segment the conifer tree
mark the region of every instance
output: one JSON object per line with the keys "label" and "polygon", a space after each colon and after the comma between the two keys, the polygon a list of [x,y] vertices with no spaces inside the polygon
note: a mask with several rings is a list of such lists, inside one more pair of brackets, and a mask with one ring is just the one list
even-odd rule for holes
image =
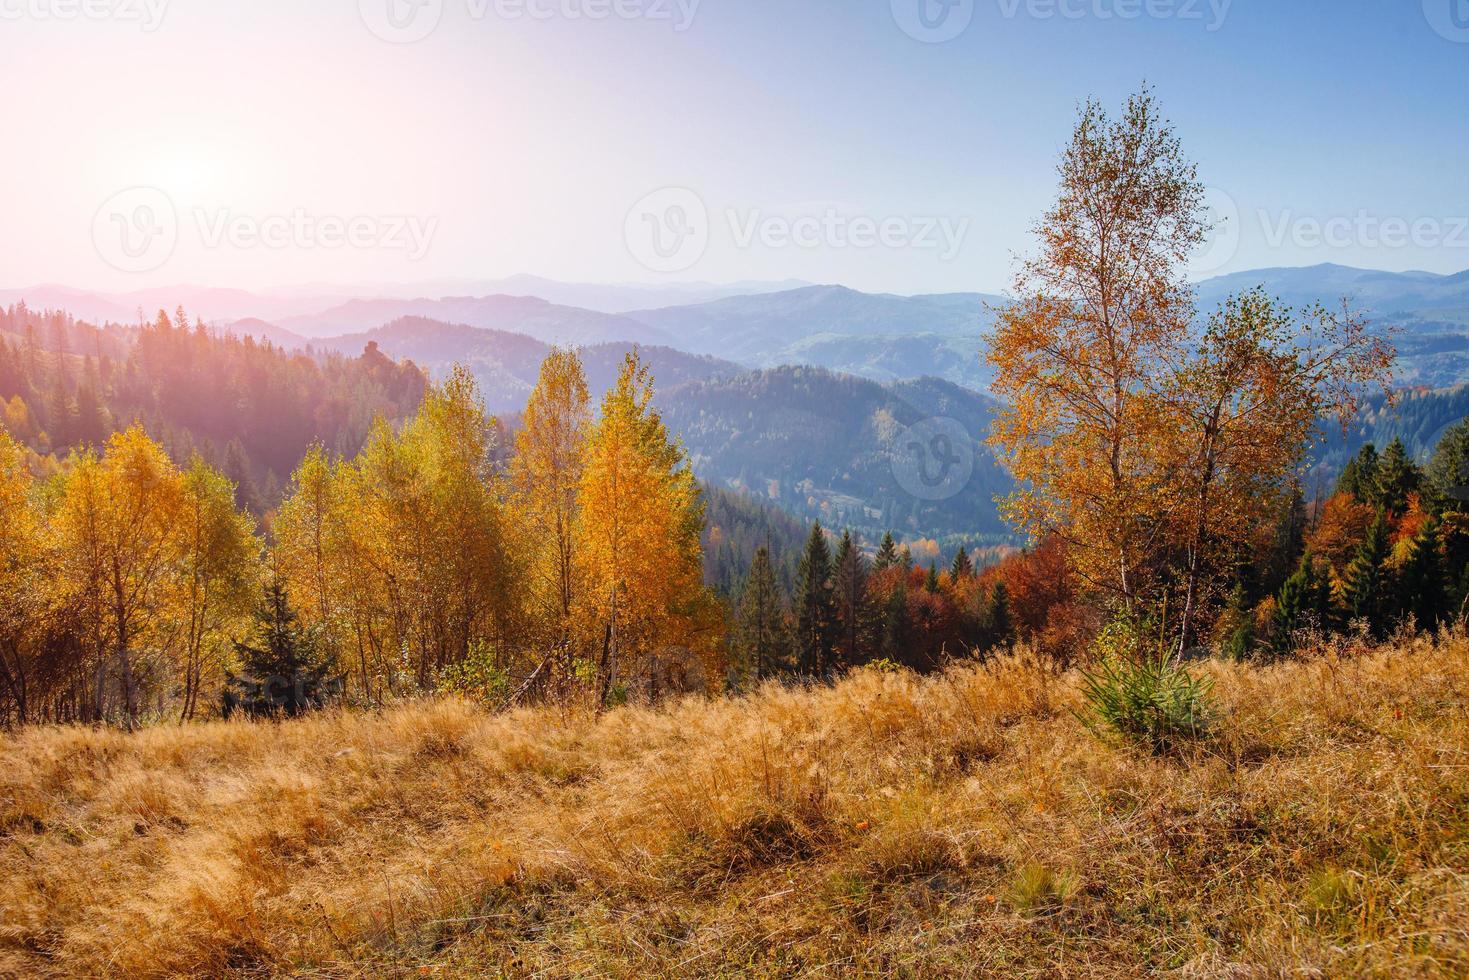
{"label": "conifer tree", "polygon": [[1394,516],[1402,514],[1407,507],[1409,495],[1419,492],[1422,484],[1422,472],[1408,455],[1401,439],[1395,438],[1383,454],[1377,474],[1375,504]]}
{"label": "conifer tree", "polygon": [[798,571],[798,587],[796,605],[797,635],[797,651],[800,671],[809,676],[824,676],[830,669],[834,615],[831,556],[819,521],[814,523]]}
{"label": "conifer tree", "polygon": [[1420,629],[1434,629],[1447,613],[1447,601],[1439,522],[1431,518],[1409,544],[1408,554],[1398,571],[1397,607],[1399,615],[1405,618],[1411,615]]}
{"label": "conifer tree", "polygon": [[775,578],[768,548],[761,546],[756,552],[743,588],[738,612],[737,639],[744,663],[757,683],[782,672],[788,665],[788,634],[784,602]]}
{"label": "conifer tree", "polygon": [[868,572],[866,560],[847,530],[843,536],[834,561],[834,589],[836,636],[835,645],[836,663],[841,667],[848,668],[860,665],[868,660],[871,647],[873,627],[873,612],[867,588]]}
{"label": "conifer tree", "polygon": [[283,582],[272,580],[265,586],[263,601],[257,612],[259,645],[237,642],[235,646],[243,674],[228,673],[221,707],[226,718],[239,711],[252,718],[294,717],[326,705],[336,686],[330,677],[332,665],[313,631],[303,628],[295,611],[290,607]]}
{"label": "conifer tree", "polygon": [[895,663],[903,662],[911,642],[911,626],[908,610],[907,576],[903,574],[897,577],[894,586],[886,598],[881,611],[881,634],[878,646],[882,657]]}
{"label": "conifer tree", "polygon": [[874,561],[873,568],[874,572],[881,572],[898,564],[900,559],[895,541],[890,531],[885,533]]}
{"label": "conifer tree", "polygon": [[931,562],[926,575],[924,583],[924,590],[930,594],[937,594],[939,590],[940,584],[939,576],[937,570],[936,562]]}
{"label": "conifer tree", "polygon": [[1385,564],[1389,553],[1389,545],[1387,527],[1384,515],[1380,512],[1362,545],[1346,570],[1343,582],[1343,613],[1346,620],[1365,619],[1372,633],[1381,636],[1387,625],[1390,597],[1388,593]]}
{"label": "conifer tree", "polygon": [[1330,584],[1326,577],[1317,572],[1313,555],[1308,552],[1302,558],[1299,568],[1285,583],[1278,594],[1273,625],[1276,647],[1279,652],[1287,652],[1294,646],[1294,635],[1297,630],[1310,626],[1323,629],[1329,625],[1331,606]]}
{"label": "conifer tree", "polygon": [[973,564],[962,544],[951,565],[950,573],[953,581],[958,582],[973,576]]}
{"label": "conifer tree", "polygon": [[1373,443],[1367,443],[1359,451],[1344,467],[1337,484],[1337,492],[1351,494],[1358,502],[1375,505],[1378,500],[1378,479],[1380,464],[1378,453]]}
{"label": "conifer tree", "polygon": [[1008,591],[1003,581],[995,583],[990,593],[982,618],[983,644],[987,651],[1007,646],[1014,638],[1014,627],[1009,604]]}

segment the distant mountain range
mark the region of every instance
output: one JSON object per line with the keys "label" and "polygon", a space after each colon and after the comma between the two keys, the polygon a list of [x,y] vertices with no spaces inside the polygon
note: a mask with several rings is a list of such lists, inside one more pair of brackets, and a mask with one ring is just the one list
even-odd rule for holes
{"label": "distant mountain range", "polygon": [[[0,289],[0,306],[8,307],[22,301],[33,310],[66,310],[76,317],[94,323],[135,324],[140,316],[151,319],[160,308],[171,312],[180,307],[212,324],[253,319],[278,325],[282,320],[318,314],[353,300],[412,300],[422,297],[433,299],[455,296],[495,296],[536,297],[554,304],[604,313],[702,303],[731,296],[782,291],[807,285],[802,282],[678,283],[665,285],[569,283],[527,275],[495,280],[444,280],[405,284],[314,284],[260,291],[182,285],[112,293],[45,284],[19,289]],[[372,329],[388,320],[373,321],[332,326],[325,334]],[[398,314],[434,315],[439,311],[407,310]]]}
{"label": "distant mountain range", "polygon": [[[694,284],[662,286],[577,284],[518,275],[509,279],[363,287],[353,296],[340,287],[317,285],[267,293],[186,287],[103,295],[55,286],[0,292],[0,305],[24,299],[33,308],[66,308],[83,319],[134,322],[141,311],[182,307],[229,331],[299,348],[329,340],[333,349],[361,348],[357,337],[404,318],[463,325],[567,345],[637,344],[713,356],[751,368],[801,363],[883,382],[931,376],[981,390],[993,379],[979,348],[1005,298],[994,294],[966,293],[907,296],[866,293],[840,286],[778,283]],[[1201,312],[1210,312],[1228,295],[1259,285],[1293,306],[1336,305],[1344,296],[1385,324],[1399,326],[1400,379],[1409,384],[1438,387],[1469,380],[1469,272],[1446,276],[1420,272],[1393,273],[1323,265],[1314,267],[1261,269],[1208,280],[1197,285]],[[485,362],[486,338],[463,332],[461,350],[440,334],[431,365],[473,358]],[[378,341],[390,353],[409,357],[410,338],[399,335]]]}
{"label": "distant mountain range", "polygon": [[[375,344],[384,353],[396,359],[410,359],[436,377],[444,377],[455,363],[465,365],[478,381],[489,411],[508,416],[521,411],[538,377],[540,366],[551,346],[545,342],[525,334],[436,321],[420,317],[404,317],[371,331],[311,341],[313,349],[356,356],[369,344]],[[738,364],[657,345],[637,345],[653,372],[660,391],[693,381],[738,374],[744,369]],[[583,345],[580,350],[589,388],[595,399],[614,384],[625,355],[635,344],[622,341]]]}

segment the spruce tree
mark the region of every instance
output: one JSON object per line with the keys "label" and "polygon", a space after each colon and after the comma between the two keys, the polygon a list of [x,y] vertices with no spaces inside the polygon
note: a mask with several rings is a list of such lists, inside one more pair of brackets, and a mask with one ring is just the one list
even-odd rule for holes
{"label": "spruce tree", "polygon": [[330,676],[332,662],[313,631],[303,628],[295,611],[290,607],[283,583],[274,579],[264,587],[264,600],[255,613],[262,644],[258,646],[237,642],[234,646],[244,674],[227,673],[222,700],[223,715],[228,719],[237,710],[252,718],[283,716],[293,717],[324,706],[338,685]]}
{"label": "spruce tree", "polygon": [[950,570],[952,579],[956,582],[969,578],[973,575],[973,564],[962,544],[954,559]]}
{"label": "spruce tree", "polygon": [[742,661],[758,683],[785,670],[788,665],[787,631],[784,604],[770,559],[768,548],[761,546],[755,553],[742,592],[737,621],[737,635]]}
{"label": "spruce tree", "polygon": [[992,650],[1006,646],[1014,639],[1014,628],[1009,605],[1008,592],[1004,582],[996,582],[990,593],[982,619],[983,645],[985,650]]}
{"label": "spruce tree", "polygon": [[907,603],[907,580],[905,576],[898,578],[895,586],[884,601],[881,617],[881,635],[879,645],[882,657],[895,663],[904,663],[911,639],[911,625],[909,621]]}
{"label": "spruce tree", "polygon": [[1377,474],[1377,497],[1373,503],[1395,516],[1403,513],[1407,506],[1408,495],[1419,492],[1422,484],[1422,471],[1408,455],[1401,439],[1395,438],[1383,454]]}
{"label": "spruce tree", "polygon": [[1360,503],[1375,505],[1378,500],[1378,480],[1380,461],[1374,444],[1368,443],[1361,448],[1356,456],[1347,462],[1338,480],[1336,489],[1338,493],[1346,493],[1353,497]]}
{"label": "spruce tree", "polygon": [[1373,635],[1381,636],[1387,627],[1390,597],[1387,592],[1386,571],[1385,563],[1389,553],[1388,531],[1384,515],[1380,511],[1364,542],[1344,572],[1343,613],[1346,620],[1365,619]]}
{"label": "spruce tree", "polygon": [[937,594],[940,586],[940,581],[936,566],[936,562],[931,562],[926,575],[924,585],[925,591],[931,594]]}
{"label": "spruce tree", "polygon": [[870,659],[874,619],[867,587],[868,572],[866,559],[855,545],[849,531],[844,533],[834,561],[834,587],[836,632],[835,651],[837,664],[844,668],[858,666]]}
{"label": "spruce tree", "polygon": [[1430,519],[1410,543],[1408,556],[1399,569],[1397,597],[1398,613],[1404,618],[1412,614],[1418,627],[1424,629],[1434,629],[1447,613],[1447,594],[1441,544],[1440,527],[1437,519]]}
{"label": "spruce tree", "polygon": [[898,564],[900,560],[896,544],[890,531],[885,533],[875,558],[873,567],[875,572],[881,572]]}
{"label": "spruce tree", "polygon": [[814,523],[799,567],[796,606],[797,636],[797,653],[801,672],[809,676],[825,676],[831,668],[832,635],[834,620],[831,556],[820,521]]}
{"label": "spruce tree", "polygon": [[1316,571],[1314,557],[1308,551],[1303,557],[1298,569],[1285,583],[1278,594],[1273,626],[1276,649],[1280,652],[1287,652],[1294,647],[1294,635],[1297,630],[1308,627],[1323,629],[1329,625],[1331,606],[1330,583]]}

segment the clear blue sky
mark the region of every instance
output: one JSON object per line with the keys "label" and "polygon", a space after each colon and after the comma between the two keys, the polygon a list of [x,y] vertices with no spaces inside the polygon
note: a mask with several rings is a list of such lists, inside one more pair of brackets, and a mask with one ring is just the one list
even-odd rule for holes
{"label": "clear blue sky", "polygon": [[[1469,268],[1469,155],[1469,0],[1232,0],[966,0],[950,15],[972,19],[952,41],[923,44],[899,28],[910,0],[701,0],[686,31],[676,29],[691,0],[311,0],[95,0],[116,7],[110,20],[60,20],[56,0],[0,0],[0,77],[14,96],[0,105],[0,123],[12,139],[2,201],[12,228],[0,250],[6,286],[48,281],[109,288],[191,282],[248,287],[315,280],[482,278],[521,272],[596,281],[803,279],[904,292],[1002,289],[1053,189],[1053,166],[1080,100],[1091,94],[1115,106],[1145,79],[1155,87],[1223,213],[1237,208],[1238,243],[1226,239],[1199,273],[1324,262],[1448,272]],[[139,185],[162,190],[177,210],[177,244],[158,268],[120,270],[96,244],[97,209],[116,191]],[[640,198],[665,187],[690,189],[707,213],[708,244],[663,266],[637,243]],[[241,236],[208,237],[223,218],[262,222],[300,212],[312,219],[376,219],[379,237],[342,248],[299,233],[270,247]],[[410,3],[397,23],[434,29],[414,44],[383,41],[385,3]],[[432,234],[415,250],[387,227],[398,217],[416,218]],[[887,243],[854,242],[853,221],[890,222]],[[571,19],[614,6],[644,16]],[[1312,222],[1336,222],[1329,242],[1316,242]],[[548,18],[516,14],[526,4]]]}

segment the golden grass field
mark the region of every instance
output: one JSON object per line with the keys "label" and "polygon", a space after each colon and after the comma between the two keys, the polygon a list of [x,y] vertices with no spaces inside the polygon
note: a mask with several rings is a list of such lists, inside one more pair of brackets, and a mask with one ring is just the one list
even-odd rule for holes
{"label": "golden grass field", "polygon": [[1377,650],[1330,651],[1273,668],[1208,663],[1224,713],[1215,740],[1182,759],[1157,759],[1096,739],[1073,717],[1078,682],[1015,657],[930,678],[862,671],[828,690],[767,689],[749,698],[590,714],[533,708],[495,717],[458,701],[411,704],[373,715],[333,713],[281,724],[215,723],[142,730],[34,729],[3,737],[0,754],[0,974],[20,976],[977,976],[1463,976],[1469,973],[1469,639],[1459,634]]}

